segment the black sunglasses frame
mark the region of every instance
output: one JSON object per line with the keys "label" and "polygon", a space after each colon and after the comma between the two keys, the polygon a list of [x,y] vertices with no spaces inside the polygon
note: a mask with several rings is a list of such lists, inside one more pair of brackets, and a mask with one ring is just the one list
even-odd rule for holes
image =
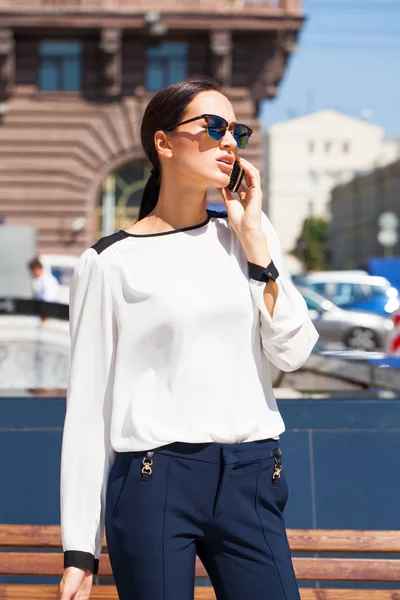
{"label": "black sunglasses frame", "polygon": [[206,113],[181,122],[176,125],[176,127],[198,120],[202,119],[206,119],[206,123],[208,126],[208,118],[217,118],[221,120],[225,125],[225,129],[219,140],[216,140],[210,136],[209,131],[207,126],[207,132],[210,138],[216,141],[220,141],[224,136],[227,130],[231,132],[234,138],[234,131],[236,127],[245,127],[248,133],[247,136],[247,142],[245,148],[247,145],[248,141],[254,131],[246,125],[240,123],[232,122],[230,125],[224,118],[217,115],[211,114]]}

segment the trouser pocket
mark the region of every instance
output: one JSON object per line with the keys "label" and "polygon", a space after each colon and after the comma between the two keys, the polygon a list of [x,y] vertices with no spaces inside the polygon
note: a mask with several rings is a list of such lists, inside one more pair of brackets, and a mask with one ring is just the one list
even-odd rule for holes
{"label": "trouser pocket", "polygon": [[118,453],[109,477],[107,489],[107,505],[113,517],[117,511],[129,482],[132,477],[141,481],[146,482],[152,481],[155,467],[154,462],[154,452],[150,451],[142,453],[134,452],[130,452]]}
{"label": "trouser pocket", "polygon": [[261,506],[270,511],[282,513],[286,505],[288,499],[289,493],[288,487],[285,476],[282,459],[282,453],[278,447],[272,454],[271,458],[265,458],[260,461],[260,469],[258,479],[257,490],[258,500]]}

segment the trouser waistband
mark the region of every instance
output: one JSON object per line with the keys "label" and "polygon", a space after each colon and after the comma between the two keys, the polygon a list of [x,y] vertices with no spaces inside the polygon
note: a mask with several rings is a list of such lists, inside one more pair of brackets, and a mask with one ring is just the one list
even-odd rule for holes
{"label": "trouser waistband", "polygon": [[225,505],[230,475],[235,465],[241,462],[249,462],[266,458],[274,457],[276,461],[280,461],[281,452],[278,441],[273,439],[266,439],[257,441],[229,444],[213,443],[193,444],[181,442],[176,442],[154,450],[155,454],[160,453],[187,459],[219,464],[220,466],[220,479],[214,505],[213,516],[217,517],[222,514]]}
{"label": "trouser waistband", "polygon": [[154,452],[196,460],[213,463],[219,463],[223,462],[225,465],[251,461],[276,456],[280,456],[279,443],[277,439],[267,439],[248,442],[225,444],[213,442],[207,443],[197,443],[175,442],[168,445],[153,449]]}

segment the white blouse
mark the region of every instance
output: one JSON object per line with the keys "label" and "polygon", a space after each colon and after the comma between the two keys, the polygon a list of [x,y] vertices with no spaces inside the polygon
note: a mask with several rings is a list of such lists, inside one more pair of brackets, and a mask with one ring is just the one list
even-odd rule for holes
{"label": "white blouse", "polygon": [[70,293],[70,319],[72,354],[61,462],[61,530],[67,566],[91,566],[100,554],[104,530],[105,494],[109,472],[117,452],[150,450],[176,441],[233,443],[278,437],[285,429],[278,410],[271,383],[270,362],[285,371],[295,370],[305,362],[319,336],[309,318],[305,301],[284,272],[278,238],[266,215],[262,220],[271,256],[280,273],[277,283],[279,290],[273,318],[268,314],[263,297],[265,283],[248,278],[247,258],[224,212],[221,217],[209,212],[207,221],[197,226],[150,235],[137,235],[121,231],[102,239],[83,253],[75,270]]}

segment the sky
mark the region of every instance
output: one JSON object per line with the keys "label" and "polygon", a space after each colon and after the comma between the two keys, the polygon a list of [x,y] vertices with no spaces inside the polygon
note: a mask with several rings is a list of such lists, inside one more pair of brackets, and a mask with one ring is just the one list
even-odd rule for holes
{"label": "sky", "polygon": [[322,109],[334,109],[383,127],[388,138],[400,138],[400,0],[303,0],[306,22],[299,38],[297,52],[291,57],[276,100],[262,103],[261,114],[264,130],[274,123]]}

